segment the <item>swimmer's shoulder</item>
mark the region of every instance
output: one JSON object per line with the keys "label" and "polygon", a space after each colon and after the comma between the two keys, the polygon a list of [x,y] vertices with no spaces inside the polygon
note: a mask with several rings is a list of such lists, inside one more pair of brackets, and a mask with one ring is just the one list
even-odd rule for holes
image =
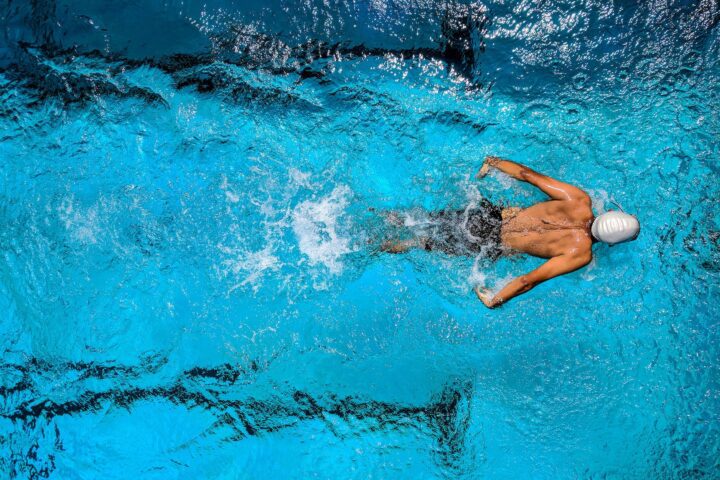
{"label": "swimmer's shoulder", "polygon": [[563,205],[564,210],[569,217],[576,221],[590,221],[594,219],[594,215],[592,209],[592,203],[590,199],[579,198],[564,201],[560,201]]}
{"label": "swimmer's shoulder", "polygon": [[573,237],[572,244],[568,246],[566,253],[568,256],[573,258],[573,262],[578,264],[580,266],[584,266],[592,261],[592,237],[585,232],[576,230],[573,233]]}

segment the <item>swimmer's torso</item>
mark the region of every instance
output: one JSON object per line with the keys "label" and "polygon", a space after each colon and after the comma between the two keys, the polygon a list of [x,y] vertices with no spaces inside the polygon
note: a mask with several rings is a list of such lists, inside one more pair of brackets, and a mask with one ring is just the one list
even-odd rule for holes
{"label": "swimmer's torso", "polygon": [[536,204],[517,213],[503,220],[501,235],[503,245],[517,251],[544,258],[548,258],[568,254],[576,254],[591,250],[592,242],[590,227],[594,218],[590,203],[576,200],[554,200]]}

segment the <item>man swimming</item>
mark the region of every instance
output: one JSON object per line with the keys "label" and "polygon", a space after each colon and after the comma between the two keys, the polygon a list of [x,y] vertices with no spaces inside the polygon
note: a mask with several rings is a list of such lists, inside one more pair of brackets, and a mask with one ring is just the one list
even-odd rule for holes
{"label": "man swimming", "polygon": [[489,308],[494,308],[550,279],[582,268],[592,261],[592,244],[598,240],[612,245],[637,238],[640,228],[638,220],[633,216],[620,211],[611,211],[595,217],[592,210],[590,197],[583,190],[534,171],[518,163],[488,155],[475,178],[484,178],[492,167],[518,180],[533,184],[552,199],[523,209],[518,207],[502,208],[483,199],[479,207],[460,211],[444,211],[429,213],[432,235],[416,237],[410,240],[385,242],[380,249],[392,253],[402,253],[412,248],[423,248],[427,250],[440,250],[450,254],[480,254],[494,259],[504,254],[521,253],[549,259],[536,269],[511,281],[494,296],[488,289],[477,285],[474,290],[478,298]]}

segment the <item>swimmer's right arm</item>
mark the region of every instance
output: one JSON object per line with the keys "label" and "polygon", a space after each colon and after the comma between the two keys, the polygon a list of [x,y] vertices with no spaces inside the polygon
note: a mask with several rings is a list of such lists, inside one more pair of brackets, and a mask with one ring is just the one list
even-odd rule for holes
{"label": "swimmer's right arm", "polygon": [[478,286],[475,288],[475,292],[479,299],[489,308],[495,308],[505,303],[511,299],[529,291],[541,283],[556,277],[579,269],[587,265],[591,261],[592,255],[588,252],[580,254],[573,254],[563,255],[551,258],[538,268],[527,274],[516,278],[503,287],[497,294],[493,295],[488,289]]}
{"label": "swimmer's right arm", "polygon": [[521,164],[508,160],[493,156],[487,156],[482,167],[476,176],[478,178],[484,177],[488,172],[490,167],[494,168],[520,181],[526,182],[535,186],[552,198],[558,200],[585,200],[590,201],[589,196],[582,190],[572,185],[562,182],[550,177],[537,172]]}

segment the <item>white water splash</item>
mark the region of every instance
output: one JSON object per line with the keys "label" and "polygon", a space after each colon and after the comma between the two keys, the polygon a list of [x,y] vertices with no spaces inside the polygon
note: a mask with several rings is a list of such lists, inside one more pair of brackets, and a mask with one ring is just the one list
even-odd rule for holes
{"label": "white water splash", "polygon": [[494,266],[489,266],[483,255],[479,254],[475,259],[469,276],[467,280],[471,287],[480,286],[489,289],[493,294],[497,294],[502,288],[515,278],[514,274],[510,273],[501,278],[493,271]]}
{"label": "white water splash", "polygon": [[591,197],[592,205],[598,215],[606,212],[606,205],[610,204],[611,200],[609,194],[605,190],[599,189],[587,189],[587,194]]}
{"label": "white water splash", "polygon": [[230,272],[234,275],[243,277],[242,281],[232,286],[228,293],[230,293],[237,289],[250,285],[256,294],[262,283],[262,279],[267,271],[277,271],[281,266],[281,262],[275,254],[272,245],[268,245],[261,250],[255,251],[235,250],[225,247],[219,246],[220,251],[233,257],[223,261],[222,265],[227,268],[226,272]]}
{"label": "white water splash", "polygon": [[82,244],[96,244],[100,228],[98,224],[98,211],[97,206],[93,206],[87,209],[78,209],[72,197],[66,197],[57,209],[59,217],[72,238]]}
{"label": "white water splash", "polygon": [[315,201],[311,200],[305,201],[296,206],[292,215],[292,226],[301,252],[308,257],[311,265],[321,264],[327,267],[331,273],[337,274],[341,272],[343,266],[340,260],[342,256],[353,251],[351,244],[351,238],[342,236],[339,230],[338,222],[349,202],[350,190],[347,186],[336,186],[328,196]]}
{"label": "white water splash", "polygon": [[468,278],[468,282],[473,288],[478,285],[485,287],[488,278],[488,274],[485,271],[481,270],[480,264],[481,262],[481,257],[476,257],[472,267],[471,272]]}
{"label": "white water splash", "polygon": [[221,177],[221,181],[220,188],[225,194],[226,200],[230,203],[239,203],[240,197],[233,188],[229,185],[227,177],[224,173]]}
{"label": "white water splash", "polygon": [[423,212],[418,210],[410,210],[412,211],[403,212],[401,221],[403,226],[410,228],[422,228],[426,227],[431,223],[428,217],[427,212]]}

